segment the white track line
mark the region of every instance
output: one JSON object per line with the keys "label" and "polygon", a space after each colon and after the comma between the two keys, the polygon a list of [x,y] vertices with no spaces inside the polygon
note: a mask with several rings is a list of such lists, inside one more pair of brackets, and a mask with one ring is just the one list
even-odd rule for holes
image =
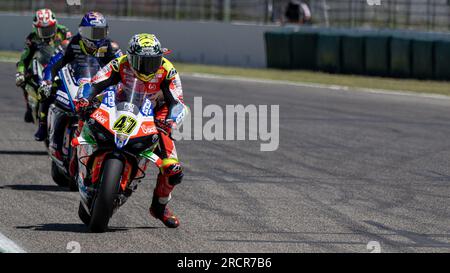
{"label": "white track line", "polygon": [[419,93],[410,91],[399,91],[380,89],[363,88],[338,85],[331,85],[311,83],[274,80],[257,79],[253,78],[247,78],[235,76],[229,76],[208,74],[204,73],[182,73],[182,76],[188,77],[208,79],[225,80],[229,80],[245,82],[268,84],[272,84],[289,86],[314,88],[335,90],[350,91],[354,91],[388,95],[409,96],[429,98],[436,99],[450,99],[450,96],[438,94]]}
{"label": "white track line", "polygon": [[0,234],[0,253],[26,253],[26,251],[24,250],[15,243],[6,237],[1,233]]}

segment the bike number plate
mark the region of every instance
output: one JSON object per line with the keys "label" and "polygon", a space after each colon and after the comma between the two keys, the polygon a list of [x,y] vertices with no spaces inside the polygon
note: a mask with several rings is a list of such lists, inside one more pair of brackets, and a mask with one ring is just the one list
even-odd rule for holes
{"label": "bike number plate", "polygon": [[121,115],[116,121],[114,124],[113,129],[116,132],[122,134],[130,135],[136,127],[137,123],[136,119],[130,116],[125,115]]}

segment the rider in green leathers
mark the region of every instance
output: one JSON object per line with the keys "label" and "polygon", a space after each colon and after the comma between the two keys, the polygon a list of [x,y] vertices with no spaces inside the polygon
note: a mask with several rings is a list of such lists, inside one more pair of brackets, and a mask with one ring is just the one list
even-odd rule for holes
{"label": "rider in green leathers", "polygon": [[57,47],[66,43],[68,43],[68,39],[72,36],[70,31],[65,26],[58,24],[54,14],[50,9],[38,9],[33,19],[33,30],[26,38],[24,49],[17,64],[16,83],[17,86],[23,89],[26,105],[25,122],[33,122],[33,119],[30,107],[28,103],[27,93],[24,87],[31,79],[25,75],[27,75],[29,71],[31,62],[36,52],[48,45]]}

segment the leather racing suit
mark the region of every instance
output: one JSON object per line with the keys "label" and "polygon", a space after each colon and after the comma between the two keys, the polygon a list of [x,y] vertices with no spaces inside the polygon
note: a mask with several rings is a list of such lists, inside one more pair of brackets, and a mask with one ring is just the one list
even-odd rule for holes
{"label": "leather racing suit", "polygon": [[[38,37],[36,30],[35,30],[28,35],[25,41],[25,45],[19,60],[16,65],[17,69],[17,74],[25,75],[23,82],[16,83],[22,88],[27,108],[27,113],[30,111],[28,103],[28,96],[26,91],[24,87],[27,84],[35,85],[40,83],[39,82],[33,83],[32,77],[28,76],[33,73],[30,70],[30,65],[35,53],[39,51],[49,45],[55,48],[59,47],[61,45],[65,45],[72,36],[71,32],[64,25],[56,24],[56,33],[53,37],[44,39]],[[25,117],[26,121],[31,121],[29,117]]]}
{"label": "leather racing suit", "polygon": [[[122,55],[121,51],[116,43],[106,38],[104,45],[95,50],[89,50],[85,45],[79,33],[71,39],[71,40],[67,47],[66,51],[55,56],[44,71],[44,81],[48,82],[52,82],[60,69],[64,67],[65,65],[74,61],[82,64],[85,60],[86,55],[92,56],[97,58],[102,67],[117,57]],[[50,96],[42,101],[39,112],[40,124],[36,139],[37,138],[42,140],[46,134],[46,124],[48,111],[50,104],[54,101],[55,86],[53,86]]]}

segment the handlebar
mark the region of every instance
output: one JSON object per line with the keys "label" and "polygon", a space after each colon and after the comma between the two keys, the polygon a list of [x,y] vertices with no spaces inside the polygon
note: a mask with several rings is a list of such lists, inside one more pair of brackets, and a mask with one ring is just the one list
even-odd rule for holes
{"label": "handlebar", "polygon": [[101,100],[97,99],[99,95],[98,95],[92,99],[87,107],[83,108],[79,113],[78,111],[78,116],[83,120],[87,120],[93,112],[99,108],[101,104]]}
{"label": "handlebar", "polygon": [[[82,109],[84,110],[79,113],[78,112],[79,117],[85,121],[89,119],[91,114],[101,106],[102,100],[100,99],[102,95],[102,93],[93,98],[88,107]],[[160,132],[168,136],[171,140],[176,141],[172,136],[172,133],[167,132],[166,130],[159,126],[155,124],[156,129],[157,127],[158,132]]]}

